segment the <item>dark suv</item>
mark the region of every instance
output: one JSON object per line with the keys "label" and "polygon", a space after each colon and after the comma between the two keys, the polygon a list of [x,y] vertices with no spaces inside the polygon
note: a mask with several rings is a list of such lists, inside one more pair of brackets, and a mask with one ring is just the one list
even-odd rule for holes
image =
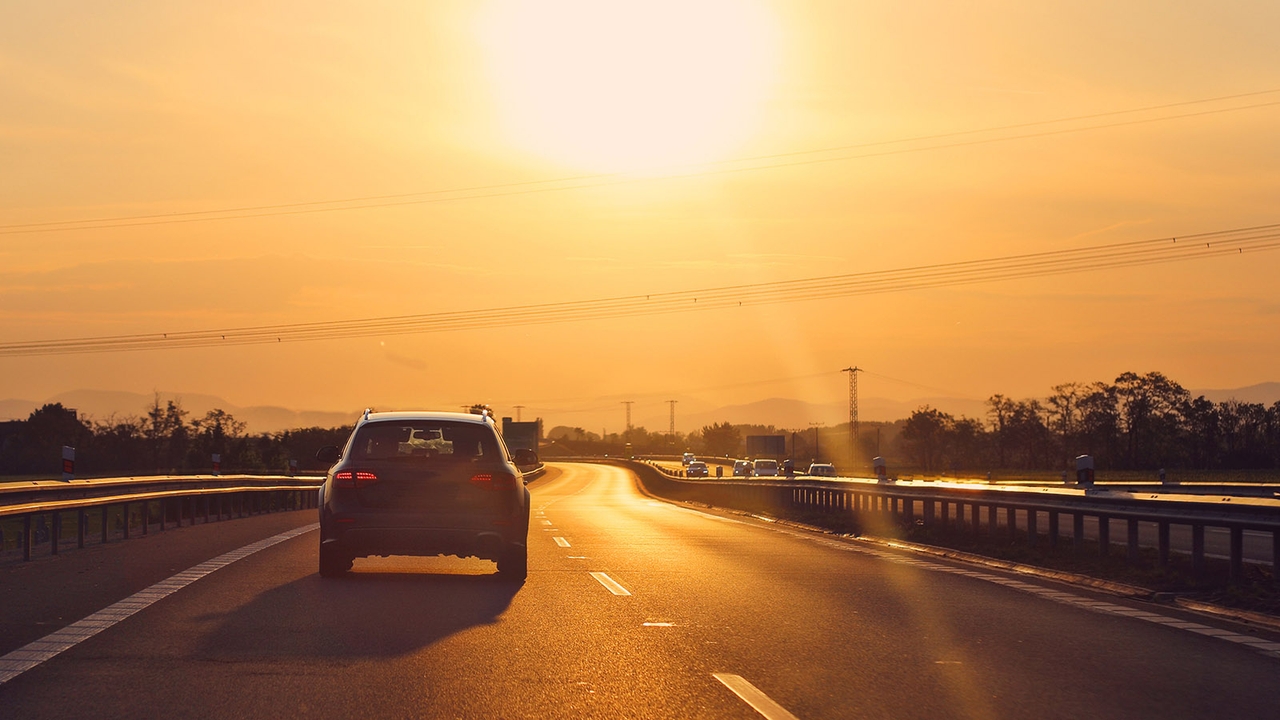
{"label": "dark suv", "polygon": [[321,491],[319,574],[335,578],[349,570],[355,557],[402,555],[424,556],[449,555],[495,560],[501,576],[521,580],[526,576],[530,496],[492,420],[487,414],[408,412],[380,413],[365,412],[343,450],[329,446],[316,453],[319,460],[332,463]]}

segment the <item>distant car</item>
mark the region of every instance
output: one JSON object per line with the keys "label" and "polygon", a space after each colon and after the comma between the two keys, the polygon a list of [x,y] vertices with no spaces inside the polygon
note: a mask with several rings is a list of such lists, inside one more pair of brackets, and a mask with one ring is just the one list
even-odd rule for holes
{"label": "distant car", "polygon": [[744,460],[735,460],[732,472],[732,476],[739,477],[750,477],[752,473],[751,463]]}
{"label": "distant car", "polygon": [[688,466],[688,465],[696,460],[694,453],[685,452],[682,457],[682,465]]}
{"label": "distant car", "polygon": [[768,459],[760,459],[754,461],[753,466],[754,475],[758,477],[775,477],[779,476],[779,466],[776,460]]}
{"label": "distant car", "polygon": [[837,477],[836,470],[832,464],[826,463],[813,463],[808,467],[807,475],[821,477]]}
{"label": "distant car", "polygon": [[705,462],[699,461],[691,461],[686,468],[686,473],[687,477],[709,477],[708,467]]}
{"label": "distant car", "polygon": [[500,577],[521,581],[526,577],[530,495],[492,420],[487,414],[436,412],[366,413],[355,427],[344,449],[331,446],[320,449],[316,459],[332,464],[321,490],[319,568],[321,577],[338,577],[351,568],[353,558],[390,555],[475,557],[496,561]]}

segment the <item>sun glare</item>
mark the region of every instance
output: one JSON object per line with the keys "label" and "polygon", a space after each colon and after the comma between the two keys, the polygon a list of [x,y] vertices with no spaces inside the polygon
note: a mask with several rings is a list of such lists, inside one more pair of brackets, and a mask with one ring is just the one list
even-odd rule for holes
{"label": "sun glare", "polygon": [[595,171],[626,171],[713,160],[737,148],[753,131],[776,72],[777,50],[769,8],[746,0],[608,2],[599,0],[495,0],[483,17],[481,33],[494,92],[505,127],[516,145],[554,161]]}

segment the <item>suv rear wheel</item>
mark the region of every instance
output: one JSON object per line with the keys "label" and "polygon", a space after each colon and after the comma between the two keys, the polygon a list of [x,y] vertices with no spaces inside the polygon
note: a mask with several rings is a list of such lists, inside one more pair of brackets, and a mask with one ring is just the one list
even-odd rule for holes
{"label": "suv rear wheel", "polygon": [[343,555],[333,543],[319,545],[319,574],[323,577],[331,578],[341,576],[352,568],[353,562],[351,558]]}
{"label": "suv rear wheel", "polygon": [[527,546],[513,544],[508,546],[507,550],[497,562],[498,573],[503,579],[521,581],[527,578]]}

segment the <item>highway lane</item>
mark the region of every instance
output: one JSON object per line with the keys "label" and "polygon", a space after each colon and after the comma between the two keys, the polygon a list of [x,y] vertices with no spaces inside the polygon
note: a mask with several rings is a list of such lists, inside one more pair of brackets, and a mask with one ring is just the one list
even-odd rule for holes
{"label": "highway lane", "polygon": [[[331,582],[316,576],[316,533],[286,540],[215,571],[1,686],[0,705],[6,717],[322,717],[761,717],[733,688],[770,713],[782,708],[797,718],[1093,717],[1265,717],[1280,703],[1279,660],[1247,645],[1165,624],[1084,609],[1099,597],[1067,588],[1077,604],[946,570],[957,566],[870,554],[864,544],[674,506],[641,496],[627,471],[609,466],[563,465],[559,474],[533,484],[529,579],[522,587],[496,580],[491,562],[395,558],[358,561],[351,576]],[[1196,618],[1159,607],[1154,612],[1176,621]]]}

